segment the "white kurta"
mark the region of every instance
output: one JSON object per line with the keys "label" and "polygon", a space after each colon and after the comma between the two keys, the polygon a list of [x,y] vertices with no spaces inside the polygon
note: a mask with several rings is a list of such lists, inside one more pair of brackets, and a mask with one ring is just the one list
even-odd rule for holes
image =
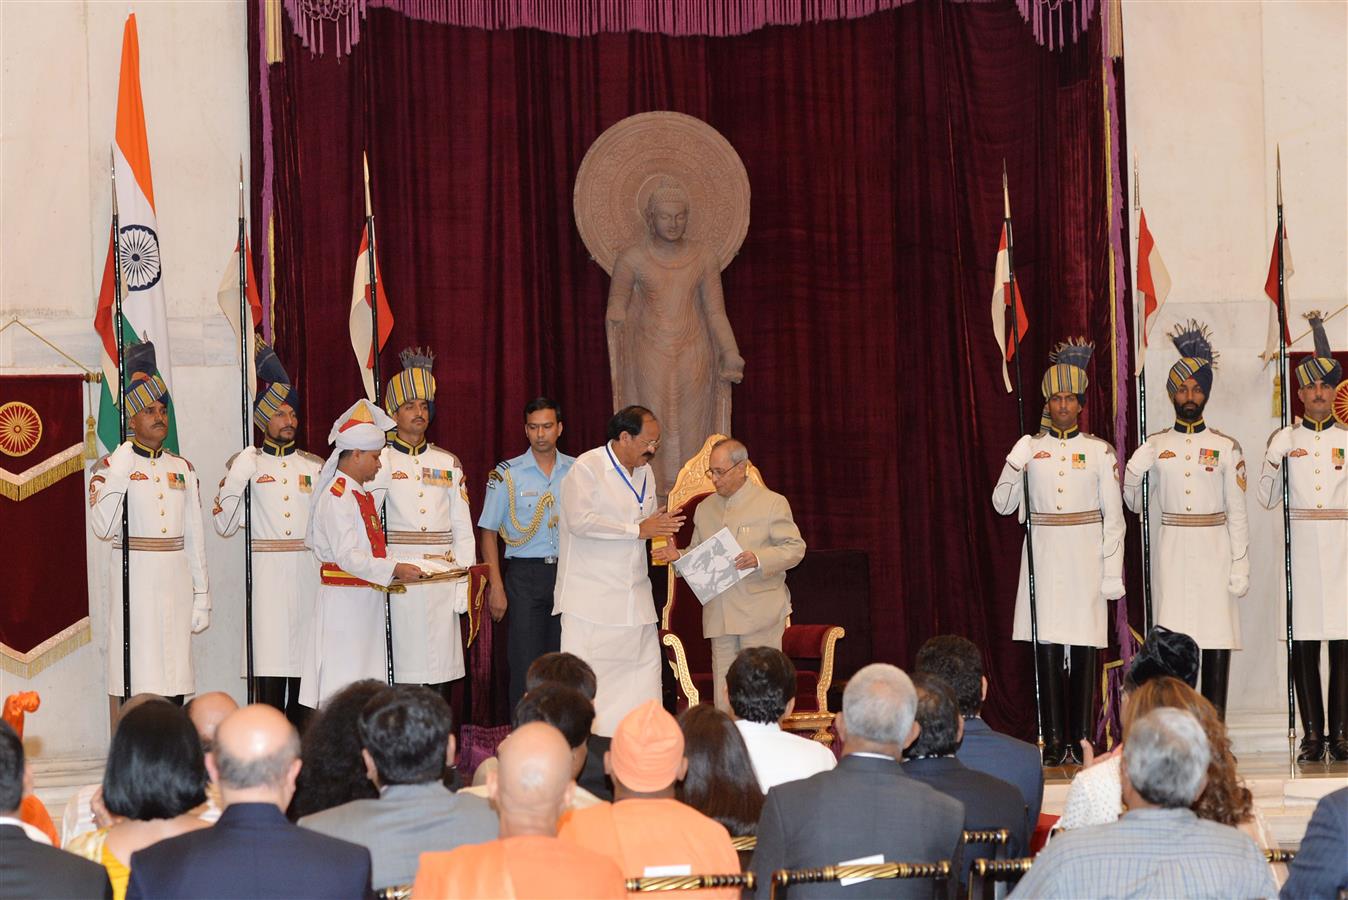
{"label": "white kurta", "polygon": [[237,455],[227,463],[227,475],[221,482],[213,507],[214,527],[221,536],[230,537],[242,528],[245,518],[242,499],[245,483],[251,483],[253,618],[254,674],[265,677],[300,677],[312,619],[319,578],[318,561],[304,545],[313,487],[324,462],[319,457],[294,449],[282,456],[249,448],[257,461],[256,470],[248,481],[238,474]]}
{"label": "white kurta", "polygon": [[[1126,467],[1123,495],[1129,510],[1141,513],[1142,476],[1150,470],[1151,518],[1162,518],[1153,570],[1153,593],[1157,624],[1190,635],[1202,649],[1240,649],[1239,613],[1233,596],[1244,596],[1249,584],[1248,526],[1245,502],[1246,470],[1241,448],[1235,440],[1209,427],[1193,433],[1170,429],[1152,435],[1134,452]],[[1188,516],[1225,515],[1225,523],[1206,525],[1183,524]],[[1166,515],[1176,516],[1178,524],[1166,524]]]}
{"label": "white kurta", "polygon": [[[1348,429],[1336,425],[1318,432],[1301,424],[1280,429],[1269,440],[1270,449],[1281,435],[1280,443],[1291,446],[1286,456],[1266,454],[1258,487],[1258,498],[1265,507],[1272,509],[1282,505],[1281,465],[1286,461],[1289,481],[1293,598],[1293,639],[1311,641],[1348,639],[1348,468],[1344,467],[1348,450]],[[1285,636],[1285,621],[1279,633]]]}
{"label": "white kurta", "polygon": [[559,564],[554,597],[554,613],[561,614],[561,650],[581,656],[595,671],[598,683],[594,732],[609,736],[627,712],[649,699],[661,699],[660,664],[655,610],[648,570],[647,542],[639,537],[639,523],[657,510],[655,477],[649,465],[638,466],[630,476],[611,459],[607,444],[580,455],[562,482]]}
{"label": "white kurta", "polygon": [[[137,447],[135,452],[117,458],[106,457],[97,464],[90,482],[91,523],[96,537],[120,544],[122,499],[129,494],[128,518],[132,547],[130,554],[131,688],[134,693],[153,693],[168,696],[195,692],[191,650],[191,622],[193,607],[209,610],[210,602],[198,484],[194,470],[188,460],[168,452],[151,455]],[[112,695],[123,694],[122,551],[116,548],[112,553],[107,643],[107,692]],[[138,545],[152,548],[160,541],[181,540],[181,549],[137,549]]]}
{"label": "white kurta", "polygon": [[[1080,431],[1064,440],[1045,432],[1028,438],[1030,508],[1042,522],[1032,522],[1034,554],[1038,637],[1041,643],[1107,647],[1107,600],[1122,596],[1123,543],[1126,527],[1123,517],[1115,452],[1107,442]],[[996,510],[1003,515],[1017,513],[1024,522],[1022,470],[1008,460],[991,497]],[[1012,639],[1029,642],[1032,636],[1029,605],[1026,551],[1023,543]],[[1098,513],[1100,521],[1064,525],[1061,516]]]}
{"label": "white kurta", "polygon": [[[370,678],[383,681],[386,677],[384,614],[384,593],[370,587],[319,584],[312,633],[305,655],[299,701],[306,706],[317,708],[333,694],[354,681]],[[317,500],[312,512],[313,527],[308,546],[321,563],[331,563],[346,573],[374,584],[389,585],[397,560],[383,556],[381,531],[372,497],[369,502],[369,522],[357,502],[361,489],[340,473]]]}
{"label": "white kurta", "polygon": [[[414,561],[426,555],[441,557],[450,550],[456,564],[467,568],[475,562],[475,536],[461,465],[455,455],[429,443],[414,454],[390,445],[382,451],[380,472],[371,485],[376,505],[383,505],[390,555]],[[464,659],[459,614],[467,611],[469,583],[465,580],[408,587],[407,592],[392,598],[395,680],[401,683],[437,684],[464,677]]]}

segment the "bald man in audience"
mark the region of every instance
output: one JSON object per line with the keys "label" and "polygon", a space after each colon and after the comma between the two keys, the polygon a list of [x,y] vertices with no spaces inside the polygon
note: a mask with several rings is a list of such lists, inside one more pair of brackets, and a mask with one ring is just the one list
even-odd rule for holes
{"label": "bald man in audience", "polygon": [[[684,739],[677,721],[653,699],[632,710],[617,727],[604,765],[613,780],[615,801],[574,811],[563,825],[559,836],[617,861],[626,876],[733,874],[740,871],[739,857],[724,826],[675,798],[675,783],[686,775],[688,762],[684,754]],[[737,889],[695,892],[697,896],[737,898]]]}
{"label": "bald man in audience", "polygon": [[268,705],[251,705],[228,715],[217,727],[213,751],[205,763],[213,781],[220,787],[224,810],[216,826],[167,839],[132,855],[127,898],[346,898],[371,896],[371,860],[367,848],[299,828],[284,817],[301,767],[299,734],[281,712]]}
{"label": "bald man in audience", "polygon": [[240,708],[237,703],[228,693],[216,691],[198,695],[187,704],[186,710],[199,736],[204,753],[210,753],[213,748],[216,732],[220,723],[228,716]]}
{"label": "bald man in audience", "polygon": [[452,851],[423,854],[412,892],[413,898],[548,898],[626,898],[622,871],[611,859],[556,837],[558,819],[571,803],[574,788],[572,750],[559,730],[545,722],[531,722],[516,729],[498,748],[499,765],[487,777],[488,792],[500,815],[500,839],[486,843],[462,846]]}

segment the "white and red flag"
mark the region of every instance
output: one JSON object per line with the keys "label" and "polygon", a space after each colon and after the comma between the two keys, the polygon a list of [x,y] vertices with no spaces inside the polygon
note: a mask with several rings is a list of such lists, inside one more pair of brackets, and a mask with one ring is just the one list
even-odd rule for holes
{"label": "white and red flag", "polygon": [[[1028,331],[1028,320],[1018,282],[1012,282],[1011,260],[1008,245],[1010,213],[1009,196],[1004,178],[1004,203],[1005,215],[995,262],[994,288],[991,303],[991,313],[994,335],[1001,353],[1001,367],[1007,393],[1013,390],[1007,364],[1013,357],[1016,349]],[[1016,322],[1016,334],[1014,340],[1008,342],[1007,327],[1007,310],[1012,307],[1014,290],[1014,314]]]}
{"label": "white and red flag", "polygon": [[[1279,349],[1279,294],[1278,275],[1279,253],[1283,258],[1283,287],[1281,300],[1283,304],[1288,304],[1288,286],[1294,271],[1290,245],[1284,216],[1282,224],[1277,229],[1264,291],[1270,302],[1265,348],[1260,357],[1265,363],[1277,357]],[[1283,340],[1290,346],[1291,338],[1286,322],[1288,317],[1284,315],[1281,329]]]}
{"label": "white and red flag", "polygon": [[1143,370],[1151,331],[1171,288],[1171,280],[1147,224],[1144,211],[1140,213],[1139,224],[1138,251],[1136,285],[1143,298],[1143,306],[1136,353],[1136,371],[1140,374]]}
{"label": "white and red flag", "polygon": [[393,327],[393,316],[384,288],[383,276],[379,269],[376,251],[375,260],[376,289],[378,308],[378,347],[374,347],[369,277],[369,230],[368,223],[363,232],[356,261],[349,323],[352,347],[361,370],[367,398],[377,404],[379,400],[374,383],[374,366],[375,354],[387,343]]}
{"label": "white and red flag", "polygon": [[[246,354],[245,370],[248,376],[246,382],[248,395],[251,400],[256,394],[255,336],[262,325],[263,310],[258,291],[250,245],[245,241],[246,271],[246,289],[249,321],[245,327],[245,339],[243,343]],[[223,273],[217,292],[217,302],[237,338],[240,334],[239,269],[239,248],[237,244]]]}

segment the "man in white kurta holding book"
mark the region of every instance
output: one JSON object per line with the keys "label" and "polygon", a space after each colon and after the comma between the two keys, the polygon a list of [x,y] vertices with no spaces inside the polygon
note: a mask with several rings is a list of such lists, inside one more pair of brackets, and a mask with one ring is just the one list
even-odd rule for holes
{"label": "man in white kurta holding book", "polygon": [[660,446],[660,424],[651,411],[636,405],[619,410],[608,423],[606,444],[581,454],[563,481],[558,575],[554,596],[554,614],[561,614],[561,651],[576,654],[594,669],[597,679],[595,734],[609,736],[626,714],[641,703],[661,696],[660,665],[656,618],[645,543],[652,537],[676,535],[685,518],[657,507],[655,478],[649,463]]}

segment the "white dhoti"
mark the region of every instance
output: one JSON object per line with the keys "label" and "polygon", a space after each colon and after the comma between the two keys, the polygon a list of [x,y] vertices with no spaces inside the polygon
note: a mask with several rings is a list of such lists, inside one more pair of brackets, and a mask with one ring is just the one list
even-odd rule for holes
{"label": "white dhoti", "polygon": [[561,651],[572,653],[587,662],[595,672],[597,683],[595,702],[596,717],[592,727],[593,733],[610,737],[628,712],[648,700],[661,698],[660,652],[657,625],[614,626],[595,624],[564,613],[561,617]]}

